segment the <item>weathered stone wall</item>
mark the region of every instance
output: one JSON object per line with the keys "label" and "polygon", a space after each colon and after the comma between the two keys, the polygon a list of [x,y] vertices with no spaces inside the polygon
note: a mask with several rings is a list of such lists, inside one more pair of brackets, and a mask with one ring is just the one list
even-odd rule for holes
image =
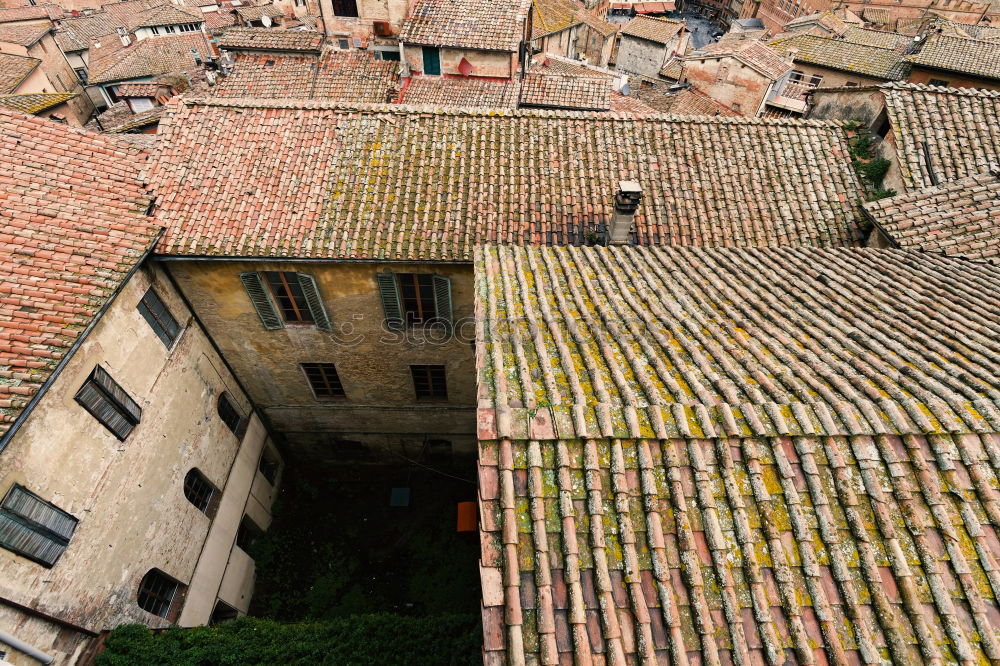
{"label": "weathered stone wall", "polygon": [[[396,453],[410,456],[419,452],[427,437],[451,440],[455,450],[474,450],[476,390],[476,374],[472,342],[474,338],[472,266],[464,264],[384,264],[349,262],[278,262],[173,260],[164,261],[257,405],[288,447],[289,452],[313,460],[352,461],[360,459],[393,460]],[[451,279],[455,319],[460,323],[457,335],[442,342],[428,340],[420,330],[389,334],[383,331],[384,312],[376,284],[376,273],[386,271],[434,273]],[[240,281],[240,272],[268,270],[298,271],[314,277],[335,333],[325,332],[311,326],[288,326],[279,330],[265,330]],[[446,365],[447,402],[416,402],[409,365]],[[299,364],[305,362],[334,362],[347,399],[316,400]],[[342,440],[365,443],[366,450],[359,452]]]}
{"label": "weathered stone wall", "polygon": [[[148,570],[156,567],[190,587],[189,597],[208,599],[182,617],[185,624],[204,623],[209,618],[250,489],[257,476],[257,460],[267,433],[255,417],[241,443],[219,418],[216,405],[219,394],[225,390],[247,414],[249,402],[160,270],[150,266],[135,274],[0,455],[0,498],[17,482],[80,520],[66,551],[51,570],[4,549],[0,549],[0,627],[64,662],[78,647],[83,636],[44,619],[46,615],[96,632],[128,621],[163,626],[167,622],[139,608],[135,600],[139,582]],[[142,408],[141,423],[121,442],[73,399],[96,365],[100,363]],[[135,308],[151,282],[184,331],[168,350]],[[211,520],[184,497],[183,479],[194,466],[223,492],[219,513]],[[37,616],[14,609],[9,601],[36,610]],[[208,565],[207,574],[193,581],[194,572]],[[34,663],[26,657],[12,656],[13,663]],[[261,493],[270,509],[270,494]]]}
{"label": "weathered stone wall", "polygon": [[621,35],[616,63],[616,69],[628,73],[653,78],[658,78],[658,74],[670,52],[665,45],[654,42],[625,35]]}
{"label": "weathered stone wall", "polygon": [[324,30],[328,36],[341,35],[350,35],[356,37],[364,37],[370,39],[374,37],[373,22],[378,21],[389,22],[393,36],[398,35],[408,11],[408,0],[357,0],[358,17],[335,16],[332,0],[319,0],[319,8]]}
{"label": "weathered stone wall", "polygon": [[733,109],[746,116],[755,117],[767,94],[772,81],[754,69],[745,65],[735,58],[716,58],[714,59],[694,60],[685,62],[684,77],[693,88],[707,95],[723,105]]}
{"label": "weathered stone wall", "polygon": [[[463,57],[472,65],[472,70],[469,75],[480,77],[511,78],[516,70],[516,54],[509,52],[485,51],[465,49],[440,48],[441,75],[465,76],[459,67]],[[404,55],[411,72],[422,73],[424,69],[423,62],[423,52],[421,47],[407,44],[404,48]]]}
{"label": "weathered stone wall", "polygon": [[[972,76],[949,72],[938,71],[914,67],[906,81],[921,84],[930,84],[930,80],[945,81],[949,87],[960,88],[976,88],[992,90],[1000,90],[1000,80]],[[1000,58],[1000,53],[995,56]],[[937,83],[933,85],[941,85]]]}

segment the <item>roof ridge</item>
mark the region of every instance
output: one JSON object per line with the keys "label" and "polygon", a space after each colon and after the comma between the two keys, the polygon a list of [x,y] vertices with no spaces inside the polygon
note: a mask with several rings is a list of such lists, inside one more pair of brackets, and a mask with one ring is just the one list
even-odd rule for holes
{"label": "roof ridge", "polygon": [[914,83],[899,81],[891,81],[877,86],[880,88],[897,90],[902,91],[915,91],[973,97],[996,97],[1000,98],[1000,90],[994,90],[967,88],[958,88],[935,86],[919,83]]}

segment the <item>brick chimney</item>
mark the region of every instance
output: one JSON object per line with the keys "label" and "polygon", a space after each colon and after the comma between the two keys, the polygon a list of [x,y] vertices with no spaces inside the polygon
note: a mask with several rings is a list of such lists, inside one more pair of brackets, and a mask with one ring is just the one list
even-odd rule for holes
{"label": "brick chimney", "polygon": [[618,189],[614,197],[614,211],[609,232],[609,245],[622,245],[628,243],[628,237],[634,222],[635,213],[642,197],[642,189],[637,181],[619,181]]}

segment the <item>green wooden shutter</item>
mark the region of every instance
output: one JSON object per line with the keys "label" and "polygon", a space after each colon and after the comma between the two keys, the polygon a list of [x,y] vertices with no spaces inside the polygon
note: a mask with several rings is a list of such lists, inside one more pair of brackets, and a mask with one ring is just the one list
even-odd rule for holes
{"label": "green wooden shutter", "polygon": [[272,303],[266,287],[258,273],[254,272],[240,273],[240,279],[247,292],[249,297],[265,328],[271,330],[283,328],[283,322]]}
{"label": "green wooden shutter", "polygon": [[438,322],[446,327],[450,330],[453,323],[453,312],[450,279],[442,276],[435,275],[433,278],[433,283],[435,302]]}
{"label": "green wooden shutter", "polygon": [[378,273],[376,277],[385,315],[387,327],[391,330],[404,330],[404,323],[401,303],[396,276],[392,273]]}
{"label": "green wooden shutter", "polygon": [[317,328],[326,331],[331,331],[331,323],[320,296],[318,290],[315,280],[311,275],[298,273],[297,275],[299,284],[309,307],[314,322]]}

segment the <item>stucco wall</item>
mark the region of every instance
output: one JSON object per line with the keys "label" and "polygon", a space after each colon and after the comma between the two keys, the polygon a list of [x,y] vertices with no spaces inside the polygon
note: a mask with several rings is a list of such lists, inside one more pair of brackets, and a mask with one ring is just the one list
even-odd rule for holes
{"label": "stucco wall", "polygon": [[733,109],[746,116],[755,117],[768,92],[772,80],[734,58],[716,58],[714,59],[690,60],[684,63],[684,78],[696,89],[723,105]]}
{"label": "stucco wall", "polygon": [[850,83],[855,84],[859,87],[877,86],[886,83],[886,81],[858,74],[839,71],[799,61],[795,61],[792,66],[793,70],[803,71],[806,75],[818,75],[823,77],[819,87],[843,87]]}
{"label": "stucco wall", "polygon": [[28,55],[42,60],[41,68],[56,91],[60,91],[77,93],[78,96],[67,103],[72,113],[73,118],[70,122],[78,126],[86,124],[95,109],[80,80],[68,61],[59,48],[52,35],[48,34],[33,45],[28,51]]}
{"label": "stucco wall", "polygon": [[392,34],[397,36],[408,11],[408,5],[407,0],[357,0],[358,17],[346,17],[334,15],[333,4],[330,0],[319,0],[319,6],[323,27],[328,36],[339,35],[348,35],[360,37],[372,38],[374,34],[372,25],[374,21],[384,21],[390,24]]}
{"label": "stucco wall", "polygon": [[[925,69],[914,67],[906,81],[922,84],[929,84],[931,79],[946,81],[949,87],[960,88],[977,88],[993,90],[1000,90],[1000,80],[990,79],[959,74],[950,72]],[[1000,58],[1000,53],[995,56]]]}
{"label": "stucco wall", "polygon": [[[217,415],[217,396],[226,390],[247,414],[247,400],[173,290],[155,268],[137,271],[0,456],[0,497],[17,482],[80,520],[64,554],[52,569],[45,568],[7,550],[0,548],[0,626],[16,637],[65,660],[77,647],[82,634],[60,630],[58,625],[13,609],[4,599],[95,632],[129,621],[164,626],[166,621],[139,608],[135,601],[138,584],[148,570],[155,567],[187,585],[203,560],[202,550],[210,533],[223,541],[226,560],[243,510],[219,512],[212,521],[183,496],[183,479],[196,466],[218,489],[223,489],[222,506],[245,507],[251,485],[256,481],[256,461],[266,434],[255,417],[241,443]],[[120,441],[75,401],[74,396],[96,365],[100,363],[142,408],[141,421],[124,441]],[[135,308],[151,282],[184,331],[168,350]],[[216,567],[213,574],[193,583],[189,595],[208,594],[212,601],[185,615],[187,624],[206,622],[225,568]]]}
{"label": "stucco wall", "polygon": [[[472,65],[471,76],[504,78],[511,78],[516,68],[516,54],[509,52],[481,51],[477,50],[441,48],[440,53],[441,75],[464,76],[460,69],[460,64],[463,57]],[[403,48],[404,57],[412,73],[423,73],[423,52],[421,47],[407,44]]]}
{"label": "stucco wall", "polygon": [[[335,440],[360,441],[368,447],[362,458],[395,460],[395,453],[409,456],[418,453],[426,437],[448,438],[456,449],[474,450],[475,363],[471,341],[474,337],[472,267],[464,264],[387,264],[332,262],[170,261],[164,261],[224,354],[290,454],[312,459],[339,462],[357,459],[357,452],[345,451]],[[384,311],[376,286],[377,271],[436,273],[451,279],[455,321],[468,320],[459,334],[439,343],[428,341],[420,330],[388,334],[383,331]],[[335,332],[324,332],[310,325],[265,330],[239,279],[240,272],[278,270],[307,273],[314,278]],[[447,402],[416,402],[409,365],[446,365]],[[334,362],[347,399],[316,399],[299,365],[304,362]]]}

